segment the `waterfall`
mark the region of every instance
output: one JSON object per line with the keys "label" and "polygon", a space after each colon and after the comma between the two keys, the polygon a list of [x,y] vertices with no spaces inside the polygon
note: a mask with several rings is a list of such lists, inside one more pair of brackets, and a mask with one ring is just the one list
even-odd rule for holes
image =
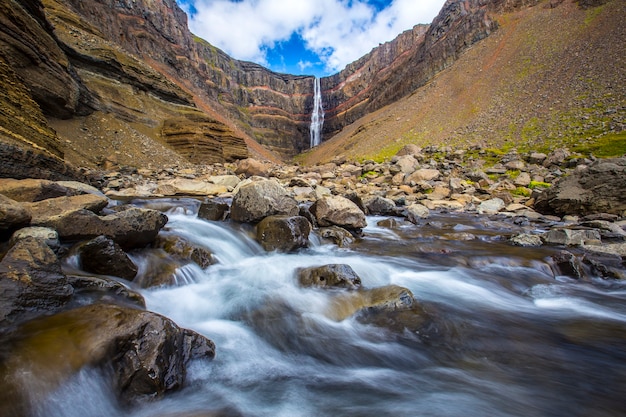
{"label": "waterfall", "polygon": [[320,144],[321,142],[321,134],[322,128],[324,121],[324,113],[322,104],[321,89],[320,78],[315,77],[314,84],[314,101],[310,129],[310,146],[311,148]]}

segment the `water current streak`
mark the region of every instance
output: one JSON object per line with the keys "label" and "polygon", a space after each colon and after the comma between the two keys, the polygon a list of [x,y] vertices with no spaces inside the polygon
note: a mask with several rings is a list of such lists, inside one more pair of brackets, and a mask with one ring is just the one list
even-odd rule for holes
{"label": "water current streak", "polygon": [[320,79],[315,76],[314,85],[314,101],[310,129],[310,147],[318,146],[321,142],[321,136],[322,128],[324,121],[324,113],[322,103],[321,90]]}

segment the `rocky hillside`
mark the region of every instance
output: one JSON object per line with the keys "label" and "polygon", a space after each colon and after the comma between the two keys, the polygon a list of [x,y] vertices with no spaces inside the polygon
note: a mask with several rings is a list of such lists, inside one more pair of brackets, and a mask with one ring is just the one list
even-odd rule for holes
{"label": "rocky hillside", "polygon": [[[346,127],[317,149],[304,155],[300,162],[311,163],[330,160],[340,155],[355,159],[383,160],[392,156],[407,143],[423,147],[433,145],[466,149],[477,147],[503,153],[510,149],[547,151],[559,147],[567,147],[586,156],[620,156],[626,152],[626,73],[626,31],[622,21],[626,11],[626,3],[618,0],[608,1],[603,4],[566,1],[543,1],[533,5],[510,3],[490,4],[486,16],[495,30],[488,36],[459,54],[457,60],[411,94],[365,115]],[[406,74],[396,78],[397,82],[416,82],[415,78]],[[397,85],[390,81],[374,84],[379,88]],[[372,99],[366,99],[363,106],[372,109]],[[415,68],[421,65],[417,61],[403,67]],[[396,91],[407,90],[397,86]]]}

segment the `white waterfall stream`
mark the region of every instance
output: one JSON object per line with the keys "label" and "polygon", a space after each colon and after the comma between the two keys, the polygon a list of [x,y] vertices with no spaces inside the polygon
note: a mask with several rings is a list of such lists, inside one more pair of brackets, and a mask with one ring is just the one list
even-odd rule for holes
{"label": "white waterfall stream", "polygon": [[321,85],[320,78],[315,77],[314,84],[314,93],[313,91],[314,101],[310,129],[310,147],[318,146],[321,142],[321,134],[324,121],[324,113],[321,94]]}

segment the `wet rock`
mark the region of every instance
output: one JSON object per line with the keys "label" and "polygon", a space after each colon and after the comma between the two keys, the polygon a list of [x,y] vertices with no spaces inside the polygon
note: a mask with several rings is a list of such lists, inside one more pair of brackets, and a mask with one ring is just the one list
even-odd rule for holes
{"label": "wet rock", "polygon": [[528,234],[526,233],[522,233],[511,238],[511,242],[516,246],[529,247],[538,247],[542,245],[543,241],[539,235]]}
{"label": "wet rock", "polygon": [[334,225],[351,229],[363,229],[367,224],[365,216],[362,210],[353,202],[345,197],[337,196],[325,196],[314,203],[311,210],[316,219],[318,224],[323,227]]}
{"label": "wet rock", "polygon": [[33,203],[26,203],[33,213],[32,225],[40,225],[44,224],[51,218],[82,209],[90,211],[97,214],[108,205],[109,200],[105,197],[92,194],[85,194],[76,196],[52,198]]}
{"label": "wet rock", "polygon": [[67,275],[68,281],[74,290],[73,299],[78,299],[79,304],[109,303],[120,305],[126,305],[132,307],[144,309],[146,306],[144,298],[140,293],[131,289],[117,280],[105,277],[97,277],[73,275]]}
{"label": "wet rock", "polygon": [[545,214],[570,214],[585,215],[597,213],[605,213],[621,215],[626,211],[626,157],[610,159],[598,160],[585,169],[577,170],[570,175],[562,178],[538,196],[535,203],[535,210]]}
{"label": "wet rock", "polygon": [[330,240],[335,244],[340,247],[347,247],[354,243],[355,239],[353,235],[347,230],[341,227],[337,226],[331,226],[329,227],[324,227],[317,230],[320,236],[324,239]]}
{"label": "wet rock", "polygon": [[0,238],[6,235],[8,235],[15,230],[29,225],[32,217],[32,214],[29,208],[24,206],[16,201],[4,196],[0,194]]}
{"label": "wet rock", "polygon": [[274,180],[263,180],[249,183],[240,187],[233,199],[231,207],[231,218],[236,221],[241,222],[257,222],[270,215],[284,215],[293,216],[297,215],[299,210],[296,202],[278,182]]}
{"label": "wet rock", "polygon": [[341,264],[330,264],[317,267],[301,268],[297,270],[298,281],[302,287],[337,288],[355,289],[361,287],[361,279],[349,265]]}
{"label": "wet rock", "polygon": [[418,224],[421,219],[427,219],[430,215],[430,211],[427,207],[423,205],[418,203],[414,203],[407,207],[406,212],[407,210],[407,218],[411,223]]}
{"label": "wet rock", "polygon": [[360,289],[347,293],[337,295],[332,301],[328,316],[336,320],[343,320],[349,317],[355,316],[359,321],[366,323],[372,323],[377,322],[380,324],[388,320],[391,313],[410,310],[418,305],[411,291],[406,288],[394,285],[367,289]]}
{"label": "wet rock", "polygon": [[17,242],[28,237],[32,237],[38,240],[45,242],[52,250],[56,252],[60,247],[60,243],[58,233],[54,229],[42,227],[26,227],[16,231],[11,237],[9,243],[10,246],[14,246]]}
{"label": "wet rock", "polygon": [[601,238],[600,234],[597,230],[589,229],[578,229],[554,228],[542,235],[544,242],[549,244],[571,246],[581,246],[589,244],[597,244],[601,242]]}
{"label": "wet rock", "polygon": [[229,204],[222,202],[213,200],[209,200],[202,203],[199,208],[198,213],[198,217],[206,220],[215,221],[220,221],[225,219],[229,208]]}
{"label": "wet rock", "polygon": [[622,280],[626,279],[626,262],[623,256],[618,254],[595,252],[592,251],[585,254],[582,260],[583,264],[589,267],[592,275],[607,279],[615,279]]}
{"label": "wet rock", "polygon": [[71,298],[73,290],[62,271],[57,257],[44,240],[27,237],[17,241],[0,262],[0,324],[5,325],[36,316],[43,313],[53,311],[65,305]]}
{"label": "wet rock", "polygon": [[309,247],[309,237],[312,227],[308,220],[304,217],[300,216],[268,216],[261,221],[257,226],[257,240],[263,247],[267,251],[291,252],[301,248]]}
{"label": "wet rock", "polygon": [[374,196],[364,200],[363,204],[366,208],[368,213],[374,215],[392,215],[396,214],[396,206],[393,200],[386,198],[378,196]]}
{"label": "wet rock", "polygon": [[167,223],[167,216],[159,211],[132,207],[123,211],[105,216],[99,216],[90,211],[82,209],[59,215],[41,221],[39,225],[56,229],[61,238],[70,241],[76,241],[90,239],[103,235],[111,238],[125,250],[145,246],[153,241],[162,227]]}
{"label": "wet rock", "polygon": [[27,364],[32,371],[31,378],[37,378],[38,385],[52,390],[84,366],[102,366],[109,370],[105,375],[110,375],[111,385],[123,403],[130,404],[161,397],[167,393],[179,389],[184,385],[189,360],[211,360],[215,354],[215,348],[210,340],[192,331],[182,329],[169,319],[148,311],[108,304],[96,304],[67,311],[30,322],[19,329],[20,337],[4,346],[13,352],[5,365],[9,375]]}
{"label": "wet rock", "polygon": [[562,251],[552,256],[553,265],[552,265],[555,275],[563,275],[575,278],[580,279],[585,277],[584,270],[581,260],[569,251]]}
{"label": "wet rock", "polygon": [[80,262],[83,269],[88,272],[103,275],[109,275],[131,280],[137,275],[138,268],[118,244],[105,236],[99,236],[81,245],[78,251],[80,258]]}
{"label": "wet rock", "polygon": [[216,263],[216,261],[211,252],[207,249],[199,245],[193,243],[181,236],[166,232],[164,233],[160,233],[151,245],[154,248],[158,248],[162,249],[167,253],[175,257],[181,261],[193,262],[202,268],[205,268]]}

